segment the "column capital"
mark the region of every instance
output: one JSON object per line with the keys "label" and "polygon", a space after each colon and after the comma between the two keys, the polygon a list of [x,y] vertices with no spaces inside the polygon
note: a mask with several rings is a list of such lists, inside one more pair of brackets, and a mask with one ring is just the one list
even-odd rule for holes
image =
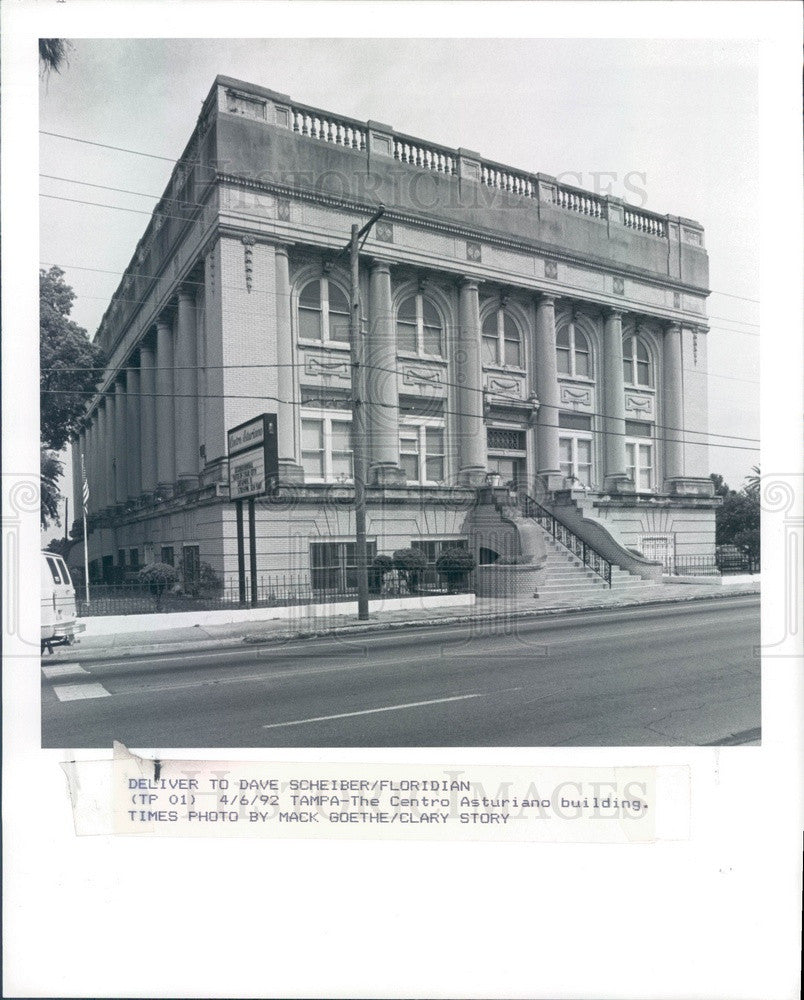
{"label": "column capital", "polygon": [[181,284],[177,290],[177,300],[192,301],[195,301],[196,292],[195,288],[188,284]]}
{"label": "column capital", "polygon": [[605,318],[617,318],[622,319],[626,313],[626,310],[622,308],[611,306],[604,306],[602,311]]}
{"label": "column capital", "polygon": [[369,266],[372,272],[386,272],[390,273],[390,266],[391,262],[387,259],[375,257],[371,257],[368,261]]}
{"label": "column capital", "polygon": [[166,309],[161,312],[157,317],[155,321],[155,325],[157,329],[162,328],[172,329],[173,316],[170,310]]}
{"label": "column capital", "polygon": [[537,295],[537,306],[555,307],[558,296],[552,293],[538,292]]}
{"label": "column capital", "polygon": [[289,243],[281,242],[276,242],[272,244],[275,254],[280,254],[288,259],[291,246]]}
{"label": "column capital", "polygon": [[461,288],[473,288],[478,291],[479,285],[479,281],[476,277],[464,275],[461,275],[458,282]]}
{"label": "column capital", "polygon": [[665,334],[680,333],[682,328],[682,324],[676,321],[671,321],[666,324],[664,331]]}

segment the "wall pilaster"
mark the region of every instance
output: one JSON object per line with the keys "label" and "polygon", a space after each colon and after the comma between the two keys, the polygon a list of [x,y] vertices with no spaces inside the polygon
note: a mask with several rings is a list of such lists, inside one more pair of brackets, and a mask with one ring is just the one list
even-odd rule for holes
{"label": "wall pilaster", "polygon": [[175,422],[176,479],[180,489],[187,489],[197,484],[198,478],[198,384],[196,338],[195,333],[196,323],[194,298],[185,288],[178,292],[178,303],[175,327],[176,332],[174,350]]}
{"label": "wall pilaster", "polygon": [[158,481],[157,460],[158,449],[157,440],[157,413],[155,351],[151,345],[144,342],[140,346],[140,446],[141,490],[144,495],[149,496],[156,490]]}
{"label": "wall pilaster", "polygon": [[366,386],[368,449],[368,482],[374,484],[402,483],[406,478],[399,465],[399,412],[396,355],[396,339],[392,303],[392,293],[390,267],[386,261],[373,261],[370,269],[369,328],[364,353]]}
{"label": "wall pilaster", "polygon": [[634,484],[626,477],[625,414],[623,355],[622,311],[612,309],[606,314],[604,328],[604,365],[603,404],[604,456],[604,489],[608,492],[633,492]]}
{"label": "wall pilaster", "polygon": [[559,397],[556,352],[555,296],[543,294],[536,303],[536,348],[535,352],[536,384],[539,406],[537,418],[537,473],[548,492],[560,488],[562,480],[559,463],[558,431]]}
{"label": "wall pilaster", "polygon": [[140,370],[133,357],[129,361],[129,365],[126,371],[126,425],[128,461],[127,494],[129,499],[138,499],[142,491],[140,426],[141,394]]}
{"label": "wall pilaster", "polygon": [[285,246],[279,245],[275,247],[275,267],[276,301],[275,306],[277,377],[277,424],[279,471],[280,481],[297,482],[303,480],[303,474],[297,440],[298,407],[295,402],[294,351],[291,318],[291,293],[288,251]]}
{"label": "wall pilaster", "polygon": [[169,317],[161,316],[157,322],[156,377],[156,422],[158,491],[163,495],[171,496],[175,483],[175,442],[173,330]]}
{"label": "wall pilaster", "polygon": [[458,386],[458,414],[454,417],[457,430],[459,465],[458,481],[462,485],[483,485],[486,475],[486,449],[483,405],[481,347],[481,331],[478,284],[475,280],[465,279],[460,287],[458,341],[455,362],[455,373]]}

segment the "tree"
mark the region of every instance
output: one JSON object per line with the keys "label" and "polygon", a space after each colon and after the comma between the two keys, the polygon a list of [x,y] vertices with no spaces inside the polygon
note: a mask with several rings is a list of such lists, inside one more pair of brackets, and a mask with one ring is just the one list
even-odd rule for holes
{"label": "tree", "polygon": [[55,38],[41,38],[39,42],[39,53],[40,75],[46,79],[52,71],[60,73],[62,68],[68,63],[68,55],[71,45],[67,40]]}
{"label": "tree", "polygon": [[103,352],[88,339],[86,331],[68,318],[76,295],[63,279],[64,271],[53,265],[48,271],[40,270],[40,343],[41,445],[56,452],[62,450],[70,436],[76,432],[88,398],[95,389],[102,373],[103,365]]}
{"label": "tree", "polygon": [[59,524],[58,508],[60,499],[59,482],[64,470],[56,454],[65,447],[70,436],[76,433],[88,398],[97,386],[103,368],[103,355],[100,349],[89,341],[86,331],[69,318],[75,295],[71,287],[64,282],[62,270],[54,265],[48,271],[40,270],[40,491],[41,495],[40,522],[44,530],[51,523]]}
{"label": "tree", "polygon": [[40,452],[40,526],[44,530],[52,523],[60,526],[59,507],[61,497],[58,486],[58,482],[63,473],[63,466],[54,453],[43,448]]}
{"label": "tree", "polygon": [[[716,493],[723,497],[723,502],[716,512],[716,546],[734,545],[754,558],[758,558],[760,553],[760,518],[759,467],[754,466],[754,476],[749,476],[743,489],[738,492],[731,490],[722,483],[722,477],[717,477],[724,487],[724,491],[719,491],[716,484]],[[715,482],[715,474],[711,477]]]}
{"label": "tree", "polygon": [[726,484],[722,475],[713,472],[710,476],[714,486],[714,492],[716,496],[725,497],[734,492]]}

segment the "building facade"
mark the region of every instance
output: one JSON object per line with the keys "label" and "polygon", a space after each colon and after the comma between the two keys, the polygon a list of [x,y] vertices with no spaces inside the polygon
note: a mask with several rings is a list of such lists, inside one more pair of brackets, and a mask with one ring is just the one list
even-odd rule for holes
{"label": "building facade", "polygon": [[359,282],[364,375],[359,393],[366,424],[369,553],[420,546],[432,562],[443,547],[466,543],[494,554],[494,544],[470,532],[477,504],[532,495],[583,536],[607,537],[610,550],[668,564],[674,556],[714,554],[714,505],[707,458],[706,313],[708,263],[702,226],[690,219],[653,214],[620,201],[488,161],[477,153],[413,139],[375,121],[359,122],[303,105],[259,86],[217,77],[191,137],[96,334],[109,363],[73,448],[76,484],[83,453],[90,487],[88,547],[95,580],[153,561],[173,562],[191,577],[206,562],[220,575],[237,569],[235,516],[228,489],[227,430],[264,412],[277,413],[280,490],[256,505],[257,571],[345,587],[354,563],[354,494],[352,477],[349,234],[382,204],[386,209],[361,246]]}

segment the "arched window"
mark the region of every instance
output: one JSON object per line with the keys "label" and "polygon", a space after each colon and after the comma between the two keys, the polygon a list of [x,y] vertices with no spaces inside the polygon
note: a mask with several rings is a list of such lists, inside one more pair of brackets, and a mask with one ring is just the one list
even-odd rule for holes
{"label": "arched window", "polygon": [[397,311],[397,351],[438,356],[443,356],[443,326],[438,312],[432,302],[421,293],[421,291],[402,300]]}
{"label": "arched window", "polygon": [[523,364],[521,335],[518,325],[509,312],[500,305],[486,316],[482,324],[482,364],[508,366],[521,368]]}
{"label": "arched window", "polygon": [[299,339],[312,341],[348,343],[350,312],[347,296],[337,285],[325,276],[321,276],[306,283],[299,293]]}
{"label": "arched window", "polygon": [[591,378],[592,371],[591,351],[587,337],[580,331],[573,322],[557,331],[556,342],[557,366],[558,373],[574,377]]}
{"label": "arched window", "polygon": [[651,387],[653,383],[652,367],[648,350],[643,340],[638,335],[629,335],[624,338],[623,345],[623,357],[624,379],[626,384],[637,386]]}

